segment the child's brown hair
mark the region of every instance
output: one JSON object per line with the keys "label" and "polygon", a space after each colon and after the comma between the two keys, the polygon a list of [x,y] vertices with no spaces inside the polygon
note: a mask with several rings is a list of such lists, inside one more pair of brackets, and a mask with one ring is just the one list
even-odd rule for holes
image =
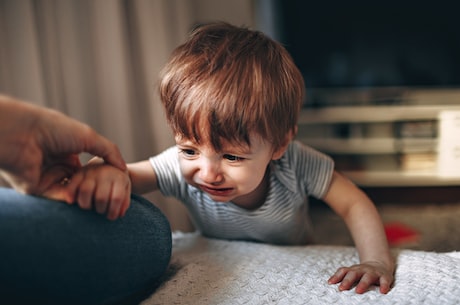
{"label": "child's brown hair", "polygon": [[246,144],[250,146],[250,135],[254,133],[271,143],[275,150],[285,144],[287,134],[295,132],[298,116],[304,97],[304,82],[300,72],[285,48],[262,33],[221,22],[198,26],[186,42],[175,49],[170,60],[163,70],[160,86],[160,96],[166,112],[167,119],[175,134],[198,143],[206,142],[211,143],[216,151],[220,151],[223,139],[232,143]]}

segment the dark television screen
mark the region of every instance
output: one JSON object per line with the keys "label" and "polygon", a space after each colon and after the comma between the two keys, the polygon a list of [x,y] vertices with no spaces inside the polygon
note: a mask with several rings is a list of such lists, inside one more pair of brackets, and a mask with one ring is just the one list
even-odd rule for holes
{"label": "dark television screen", "polygon": [[422,1],[300,1],[281,0],[275,2],[279,19],[280,39],[291,53],[304,76],[307,88],[323,87],[360,87],[403,86],[436,87],[454,87],[460,85],[460,33],[459,12],[454,1],[449,2],[437,1],[426,2]]}

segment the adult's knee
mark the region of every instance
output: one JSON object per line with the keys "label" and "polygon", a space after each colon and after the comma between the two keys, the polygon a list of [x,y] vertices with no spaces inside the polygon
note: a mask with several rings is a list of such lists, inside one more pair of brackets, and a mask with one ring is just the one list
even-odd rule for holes
{"label": "adult's knee", "polygon": [[123,299],[155,285],[167,267],[171,254],[171,233],[169,224],[165,216],[152,204],[139,196],[133,195],[130,209],[122,219],[111,221],[92,211],[84,211],[73,205],[20,194],[8,189],[0,188],[0,252],[2,256],[0,263],[0,295],[17,300],[31,296],[35,303],[58,304],[102,304]]}

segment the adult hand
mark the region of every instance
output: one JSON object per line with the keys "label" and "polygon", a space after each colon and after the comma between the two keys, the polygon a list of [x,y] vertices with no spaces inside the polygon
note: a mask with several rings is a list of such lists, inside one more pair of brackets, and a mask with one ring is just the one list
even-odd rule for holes
{"label": "adult hand", "polygon": [[105,162],[126,171],[126,165],[116,145],[100,135],[88,126],[59,112],[20,101],[10,97],[0,95],[0,167],[2,175],[14,188],[22,192],[33,194],[38,194],[55,181],[42,181],[43,173],[50,169],[62,168],[60,172],[53,175],[57,180],[70,175],[81,166],[77,156],[83,151],[102,158]]}

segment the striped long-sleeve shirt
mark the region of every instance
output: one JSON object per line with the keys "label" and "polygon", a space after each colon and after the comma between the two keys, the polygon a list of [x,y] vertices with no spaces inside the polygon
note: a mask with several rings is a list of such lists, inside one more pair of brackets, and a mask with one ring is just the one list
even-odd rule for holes
{"label": "striped long-sleeve shirt", "polygon": [[171,147],[155,157],[150,158],[150,162],[157,176],[160,190],[165,196],[173,196],[180,200],[187,207],[193,222],[197,229],[205,236],[224,239],[248,240],[279,244],[304,244],[311,241],[311,225],[308,213],[308,196],[322,198],[328,190],[334,167],[334,163],[330,157],[294,140],[289,146],[286,152],[281,159],[270,162],[270,180],[268,192],[265,203],[255,210],[248,210],[240,207],[230,202],[215,202],[207,194],[185,182],[180,172],[177,147]]}

